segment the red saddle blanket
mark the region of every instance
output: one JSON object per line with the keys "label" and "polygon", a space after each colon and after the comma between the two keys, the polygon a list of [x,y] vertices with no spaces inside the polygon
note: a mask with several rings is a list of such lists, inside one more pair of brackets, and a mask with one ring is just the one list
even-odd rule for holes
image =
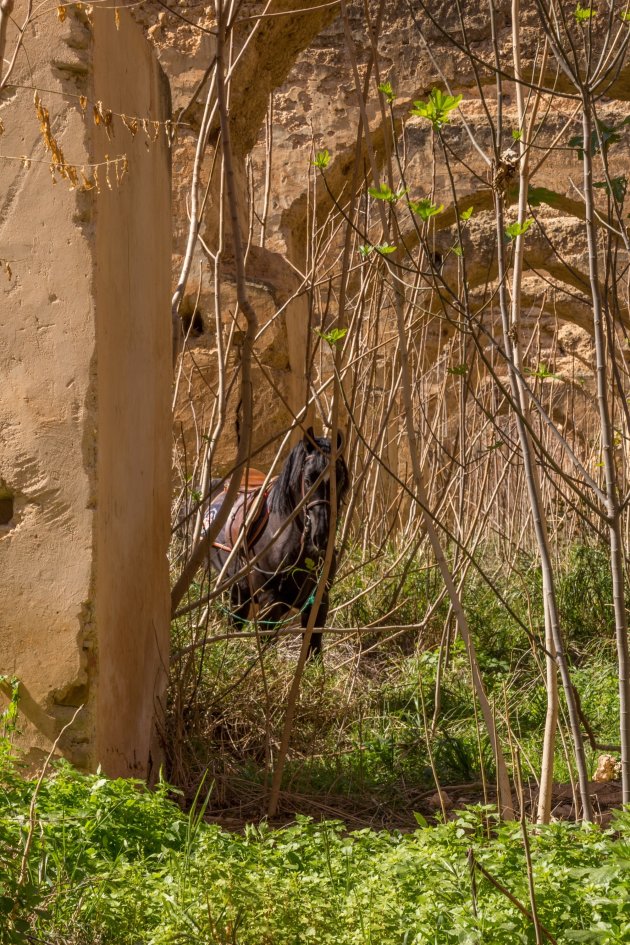
{"label": "red saddle blanket", "polygon": [[[238,540],[243,528],[244,521],[254,507],[258,509],[254,519],[248,524],[246,534],[240,543],[245,552],[254,545],[265,529],[269,516],[267,501],[271,485],[274,480],[270,480],[264,495],[258,497],[266,478],[266,474],[250,467],[243,475],[237,496],[227,521],[213,545],[224,551],[231,551]],[[222,506],[229,483],[225,484],[224,490],[211,504],[204,518],[204,528],[208,529]]]}
{"label": "red saddle blanket", "polygon": [[[239,494],[249,492],[255,493],[261,489],[268,474],[251,467],[244,471],[239,488]],[[224,492],[228,490],[229,481],[224,488]]]}

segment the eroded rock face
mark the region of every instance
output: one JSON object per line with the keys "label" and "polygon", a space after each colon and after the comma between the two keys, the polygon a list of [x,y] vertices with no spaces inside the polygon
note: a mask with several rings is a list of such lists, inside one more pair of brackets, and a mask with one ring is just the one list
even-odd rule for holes
{"label": "eroded rock face", "polygon": [[[493,211],[492,168],[479,152],[491,153],[491,135],[486,107],[481,101],[477,81],[489,93],[488,108],[493,120],[497,117],[493,74],[481,67],[476,76],[470,60],[446,35],[459,36],[462,27],[456,5],[441,2],[413,13],[403,1],[382,5],[357,3],[349,4],[349,36],[337,9],[304,2],[299,13],[260,20],[263,4],[249,3],[239,10],[230,97],[230,111],[238,178],[245,208],[241,226],[249,241],[248,271],[262,326],[275,310],[280,314],[260,338],[260,351],[274,351],[269,364],[274,384],[260,377],[259,396],[279,407],[260,416],[261,427],[280,435],[304,404],[306,393],[304,352],[314,327],[335,310],[307,299],[298,274],[308,274],[314,223],[322,228],[334,205],[313,167],[314,152],[326,147],[332,156],[326,175],[329,189],[342,203],[351,179],[360,121],[353,57],[361,83],[375,54],[379,81],[389,81],[396,95],[391,115],[382,110],[372,82],[365,106],[378,174],[385,180],[387,150],[393,148],[392,120],[405,170],[405,183],[414,199],[433,191],[446,210],[436,220],[435,250],[444,262],[445,281],[458,284],[458,260],[452,253],[455,217],[449,176],[427,121],[409,115],[413,101],[425,97],[435,85],[463,94],[462,117],[453,116],[446,137],[461,161],[453,160],[452,171],[460,208],[474,208],[464,236],[467,281],[480,306],[484,286],[496,277],[496,234]],[[557,325],[567,322],[572,339],[578,338],[582,361],[590,361],[588,283],[580,191],[580,164],[565,142],[581,128],[574,103],[561,98],[549,109],[544,103],[544,142],[559,145],[553,151],[534,150],[536,170],[532,202],[542,227],[528,233],[522,319],[523,337],[537,336],[536,356],[564,376],[576,371],[572,353],[557,337]],[[179,272],[187,230],[186,205],[193,152],[207,87],[195,98],[195,91],[213,57],[214,8],[187,0],[177,9],[201,31],[156,5],[143,5],[144,24],[170,77],[174,100],[185,111],[175,147],[176,181],[174,196],[176,223],[175,273]],[[197,436],[193,414],[210,410],[217,373],[214,340],[205,334],[190,340],[183,371],[191,380],[176,413],[187,437]],[[212,267],[199,247],[191,271],[184,309],[198,307],[206,324],[216,323]],[[493,62],[494,52],[487,9],[465,2],[462,24],[478,62]],[[209,187],[202,234],[211,253],[218,249],[219,211],[216,159],[212,135],[202,173]],[[521,15],[524,72],[540,67],[541,53],[534,4],[523,3]],[[600,110],[602,120],[614,125],[625,117],[628,69],[622,68]],[[421,358],[431,364],[453,339],[453,329],[436,318],[423,333]],[[497,48],[507,70],[511,69],[511,2],[496,3]],[[503,90],[504,147],[513,145],[512,130],[516,128],[515,88],[506,80]],[[218,466],[228,463],[236,448],[234,417],[228,418],[222,436]],[[569,86],[548,54],[544,82],[565,92]],[[231,299],[219,305],[227,339]],[[362,143],[362,173],[371,179],[373,169]],[[626,158],[621,151],[613,157],[614,173],[624,172]],[[229,244],[224,249],[223,280],[230,278]],[[340,251],[340,238],[332,241],[323,265]],[[238,365],[238,335],[236,331],[230,364]],[[284,14],[291,4],[278,3],[273,12]],[[404,239],[413,248],[415,236],[411,227]],[[516,188],[507,191],[507,205],[514,204]],[[496,322],[496,312],[488,307],[489,326]],[[516,208],[508,209],[508,223],[515,219]],[[369,32],[379,33],[374,45]]]}
{"label": "eroded rock face", "polygon": [[[52,12],[25,30],[24,48],[0,105],[3,155],[17,156],[0,161],[0,227],[3,265],[0,312],[0,558],[3,592],[0,602],[0,674],[18,677],[25,726],[21,741],[34,752],[46,752],[81,705],[76,721],[62,736],[58,748],[75,763],[114,774],[146,775],[150,766],[151,730],[165,686],[169,620],[167,550],[169,537],[171,356],[168,302],[170,277],[170,156],[165,127],[170,116],[168,87],[142,32],[126,11],[68,9],[62,23]],[[40,90],[39,115],[34,110],[32,85]],[[25,14],[26,4],[16,3],[16,22]],[[50,148],[54,148],[56,168],[50,169]]]}

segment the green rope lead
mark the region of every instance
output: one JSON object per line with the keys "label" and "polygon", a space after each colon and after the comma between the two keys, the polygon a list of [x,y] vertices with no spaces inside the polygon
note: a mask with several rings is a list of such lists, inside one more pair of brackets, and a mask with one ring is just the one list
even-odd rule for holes
{"label": "green rope lead", "polygon": [[[235,621],[240,625],[242,625],[253,622],[246,618],[238,617],[231,611],[219,603],[216,608],[223,613],[223,615]],[[257,620],[256,623],[280,628],[284,625],[288,623],[293,619],[293,614],[279,621],[261,620]],[[312,607],[315,602],[316,591],[312,591],[302,607],[298,611],[299,614],[303,613],[308,607]]]}

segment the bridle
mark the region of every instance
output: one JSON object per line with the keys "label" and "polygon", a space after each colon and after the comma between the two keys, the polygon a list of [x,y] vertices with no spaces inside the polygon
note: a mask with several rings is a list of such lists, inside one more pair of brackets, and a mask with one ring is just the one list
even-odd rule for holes
{"label": "bridle", "polygon": [[[318,497],[304,504],[303,508],[304,514],[304,525],[301,543],[303,549],[306,538],[312,527],[311,522],[310,511],[315,508],[321,505],[326,505],[330,507],[330,498]],[[301,492],[302,502],[305,498],[309,491],[316,488],[319,484],[318,480],[324,481],[324,470],[319,474],[318,478],[308,491],[305,487],[304,469],[301,478]]]}
{"label": "bridle", "polygon": [[[320,505],[326,505],[330,506],[330,499],[322,497],[317,497],[302,506],[303,518],[303,526],[301,530],[300,543],[298,556],[301,557],[305,551],[307,538],[311,529],[310,510]],[[272,572],[267,572],[258,565],[254,565],[255,570],[264,574],[275,574],[293,571],[294,565],[292,564],[284,568],[277,569]],[[304,475],[302,471],[301,482],[301,499],[302,503],[310,490],[305,490]],[[316,480],[311,489],[315,488],[320,483]],[[323,477],[323,473],[320,473],[319,479]],[[275,482],[272,488],[278,486]]]}
{"label": "bridle", "polygon": [[[303,518],[303,525],[301,529],[300,543],[299,548],[298,557],[302,557],[305,552],[307,539],[312,527],[311,522],[310,511],[321,505],[326,505],[330,507],[331,503],[329,498],[323,497],[317,497],[307,502],[304,502],[306,496],[322,482],[325,470],[320,473],[311,487],[306,490],[305,483],[304,470],[302,470],[301,479],[301,498]],[[293,571],[295,564],[290,564],[285,567],[282,567],[271,572],[265,570],[258,565],[254,565],[255,570],[264,574],[275,575]],[[316,549],[321,558],[325,552]],[[277,481],[272,485],[271,489],[277,488]]]}

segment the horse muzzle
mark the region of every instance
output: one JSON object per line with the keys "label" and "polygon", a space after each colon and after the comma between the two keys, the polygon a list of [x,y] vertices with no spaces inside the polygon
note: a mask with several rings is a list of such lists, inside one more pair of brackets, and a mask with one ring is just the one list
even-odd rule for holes
{"label": "horse muzzle", "polygon": [[330,504],[327,499],[317,499],[307,504],[305,511],[305,520],[304,545],[313,556],[323,557],[327,548],[330,528],[330,518],[328,514],[313,514],[314,510],[320,508],[325,507],[329,508]]}

